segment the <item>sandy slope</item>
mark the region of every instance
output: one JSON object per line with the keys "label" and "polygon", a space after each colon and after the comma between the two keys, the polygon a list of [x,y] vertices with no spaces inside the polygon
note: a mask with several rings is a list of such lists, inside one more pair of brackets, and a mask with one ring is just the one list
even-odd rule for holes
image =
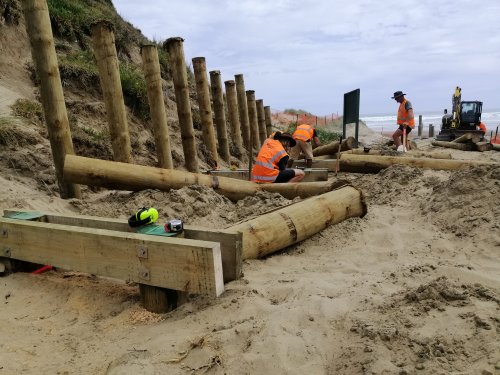
{"label": "sandy slope", "polygon": [[[1,312],[0,317],[0,371],[4,373],[43,373],[122,374],[189,374],[193,373],[234,374],[495,374],[500,368],[499,314],[500,294],[500,209],[500,168],[479,168],[460,172],[424,171],[396,165],[376,175],[345,175],[368,196],[369,212],[364,219],[352,219],[331,227],[305,241],[267,259],[244,261],[244,278],[226,285],[226,292],[217,300],[195,298],[175,311],[161,315],[146,312],[139,306],[137,287],[70,272],[50,272],[42,275],[16,274],[0,279]],[[133,194],[123,192],[94,194],[87,192],[84,200],[70,203],[39,193],[26,182],[7,176],[0,185],[0,208],[17,207],[62,212],[72,210],[104,216],[112,210],[123,218],[139,204],[157,204],[164,217],[183,216],[187,222],[223,227],[270,206],[288,204],[287,200],[264,194],[235,204],[205,188],[187,188],[168,193],[149,191]],[[453,151],[454,157],[474,157],[500,161],[493,151],[484,154]]]}

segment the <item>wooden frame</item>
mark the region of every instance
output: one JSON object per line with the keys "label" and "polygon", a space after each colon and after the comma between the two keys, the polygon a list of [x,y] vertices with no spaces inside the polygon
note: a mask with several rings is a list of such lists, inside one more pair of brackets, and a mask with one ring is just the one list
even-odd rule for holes
{"label": "wooden frame", "polygon": [[103,229],[88,228],[23,220],[0,218],[0,256],[36,263],[45,264],[123,280],[136,282],[141,284],[216,297],[224,291],[220,248],[220,244],[213,242],[143,235],[134,233],[125,233]]}
{"label": "wooden frame", "polygon": [[[232,281],[240,278],[241,272],[242,234],[226,229],[212,229],[188,225],[184,225],[184,238],[186,239],[216,242],[220,243],[220,248],[224,282]],[[47,223],[108,230],[122,232],[131,232],[131,229],[125,219],[106,218],[91,216],[71,214],[48,213],[26,210],[12,210],[4,210],[4,216],[11,216],[20,213],[26,214],[31,213],[37,216],[36,220]],[[154,236],[148,236],[149,239]]]}

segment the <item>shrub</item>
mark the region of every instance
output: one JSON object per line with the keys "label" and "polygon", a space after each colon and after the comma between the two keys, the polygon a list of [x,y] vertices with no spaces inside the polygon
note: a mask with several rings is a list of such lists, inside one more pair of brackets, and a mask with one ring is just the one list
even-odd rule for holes
{"label": "shrub", "polygon": [[149,108],[146,83],[142,73],[138,67],[129,63],[122,63],[120,66],[120,72],[122,88],[125,102],[131,109],[133,113],[143,119],[149,119]]}
{"label": "shrub", "polygon": [[23,123],[18,119],[7,117],[0,117],[0,145],[4,146],[13,147],[19,147],[31,144],[37,143],[38,141],[34,133],[29,131]]}
{"label": "shrub", "polygon": [[20,99],[15,100],[17,101],[11,106],[12,113],[13,115],[29,119],[35,122],[42,122],[44,117],[42,105],[37,101],[26,99]]}

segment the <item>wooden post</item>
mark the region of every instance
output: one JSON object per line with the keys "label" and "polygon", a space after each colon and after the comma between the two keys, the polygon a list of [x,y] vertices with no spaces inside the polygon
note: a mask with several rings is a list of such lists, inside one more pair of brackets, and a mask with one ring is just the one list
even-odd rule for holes
{"label": "wooden post", "polygon": [[257,151],[260,149],[259,130],[259,126],[258,121],[256,104],[255,97],[255,90],[247,90],[246,92],[249,123],[252,141],[253,146]]}
{"label": "wooden post", "polygon": [[[317,129],[318,123],[318,116],[315,116],[315,125]],[[326,124],[326,116],[325,118],[325,126]]]}
{"label": "wooden post", "polygon": [[100,81],[104,99],[112,144],[113,156],[114,160],[128,163],[132,162],[130,138],[129,134],[125,107],[120,76],[118,59],[116,50],[113,26],[109,21],[98,21],[92,25],[91,30],[94,51],[98,68]]}
{"label": "wooden post", "polygon": [[267,137],[266,129],[265,114],[263,99],[258,99],[260,100],[256,100],[257,120],[258,121],[259,135],[260,144],[259,147],[262,145]]}
{"label": "wooden post", "polygon": [[236,85],[234,80],[225,81],[226,96],[228,111],[229,120],[231,128],[232,134],[232,140],[234,145],[236,149],[236,155],[240,160],[244,160],[244,151],[241,128],[240,127],[240,120],[238,110],[238,105],[236,89]]}
{"label": "wooden post", "polygon": [[206,148],[210,152],[212,160],[208,161],[209,165],[218,166],[218,157],[212,113],[210,95],[208,84],[206,68],[206,62],[204,57],[196,57],[192,59],[196,85],[197,96],[200,113],[203,138]]}
{"label": "wooden post", "polygon": [[157,47],[152,44],[141,46],[141,53],[149,103],[152,123],[158,162],[158,166],[162,168],[173,169],[173,163],[170,145],[170,140],[166,113],[164,99]]}
{"label": "wooden post", "polygon": [[420,137],[422,136],[423,126],[422,119],[422,115],[419,115],[419,119],[418,132],[418,136]]}
{"label": "wooden post", "polygon": [[306,239],[330,225],[338,223],[350,217],[361,217],[365,215],[367,210],[362,193],[352,186],[347,186],[285,207],[275,211],[231,227],[229,229],[243,234],[243,259],[254,258],[259,258]]}
{"label": "wooden post", "polygon": [[170,66],[172,73],[176,98],[177,110],[181,132],[182,143],[186,167],[188,171],[197,173],[199,169],[191,109],[189,97],[189,90],[183,45],[183,39],[179,37],[168,38],[164,43],[163,46],[168,52],[170,59]]}
{"label": "wooden post", "polygon": [[218,151],[223,160],[229,163],[230,161],[229,144],[228,144],[226,120],[224,105],[224,102],[220,71],[216,70],[210,72],[210,77],[212,97],[215,117],[215,123],[217,131],[218,145]]}
{"label": "wooden post", "polygon": [[258,99],[257,101],[256,99],[257,116],[259,128],[259,138],[261,142],[261,146],[267,138],[266,117],[263,99]]}
{"label": "wooden post", "polygon": [[429,124],[429,138],[433,138],[434,136],[434,128],[433,124]]}
{"label": "wooden post", "polygon": [[298,126],[299,124],[299,114],[296,114],[296,124],[294,125]]}
{"label": "wooden post", "polygon": [[266,132],[266,136],[269,137],[272,133],[272,119],[270,106],[265,106],[264,109],[265,114]]}
{"label": "wooden post", "polygon": [[57,58],[46,0],[27,0],[22,2],[26,24],[26,28],[30,41],[33,59],[40,82],[40,91],[42,104],[49,137],[60,194],[61,198],[81,198],[80,186],[64,181],[63,172],[64,161],[67,154],[74,154],[68,117],[64,100],[64,96],[59,72]]}
{"label": "wooden post", "polygon": [[251,151],[250,138],[250,130],[248,110],[243,74],[236,74],[235,77],[237,97],[238,106],[239,110],[239,116],[242,135],[244,145],[247,151]]}

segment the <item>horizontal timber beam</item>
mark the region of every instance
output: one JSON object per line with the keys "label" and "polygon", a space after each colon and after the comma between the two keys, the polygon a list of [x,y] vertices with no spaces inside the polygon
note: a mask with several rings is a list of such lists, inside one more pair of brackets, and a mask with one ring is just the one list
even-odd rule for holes
{"label": "horizontal timber beam", "polygon": [[167,237],[150,236],[136,233],[125,233],[109,230],[4,218],[0,218],[0,256],[35,263],[51,265],[97,275],[131,281],[147,285],[214,297],[220,296],[224,289],[220,245],[213,242]]}
{"label": "horizontal timber beam", "polygon": [[[325,168],[319,169],[309,168],[304,169],[305,176],[302,182],[328,181],[328,170]],[[242,180],[247,180],[249,174],[247,169],[239,169],[237,170],[215,170],[209,171],[209,175],[232,178]]]}

